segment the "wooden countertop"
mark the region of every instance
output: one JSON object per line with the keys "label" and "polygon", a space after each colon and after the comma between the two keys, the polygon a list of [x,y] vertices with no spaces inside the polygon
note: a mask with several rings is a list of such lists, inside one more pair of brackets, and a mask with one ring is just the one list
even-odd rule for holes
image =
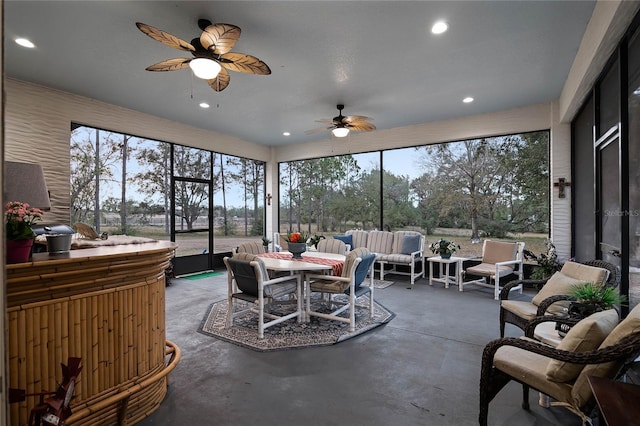
{"label": "wooden countertop", "polygon": [[6,265],[7,301],[7,308],[24,304],[64,297],[68,297],[92,291],[105,290],[124,285],[138,279],[144,279],[152,273],[158,273],[168,267],[177,245],[166,240],[151,243],[110,246],[74,250],[61,254],[35,253],[31,262]]}

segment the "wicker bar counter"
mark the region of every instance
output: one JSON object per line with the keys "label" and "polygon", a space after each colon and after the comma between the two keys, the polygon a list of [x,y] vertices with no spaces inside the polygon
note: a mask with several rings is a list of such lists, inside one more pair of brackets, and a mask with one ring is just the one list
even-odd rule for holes
{"label": "wicker bar counter", "polygon": [[[67,420],[67,425],[122,425],[136,423],[154,411],[164,399],[168,385],[167,375],[180,360],[180,349],[165,339],[165,269],[169,267],[176,246],[168,241],[77,250],[62,254],[36,253],[32,262],[6,265],[9,383],[10,388],[26,389],[27,394],[55,390],[62,378],[61,363],[66,365],[68,357],[81,357],[83,369],[79,376],[71,406],[73,414]],[[10,425],[27,425],[30,410],[39,402],[38,397],[29,397],[23,402],[10,404]]]}

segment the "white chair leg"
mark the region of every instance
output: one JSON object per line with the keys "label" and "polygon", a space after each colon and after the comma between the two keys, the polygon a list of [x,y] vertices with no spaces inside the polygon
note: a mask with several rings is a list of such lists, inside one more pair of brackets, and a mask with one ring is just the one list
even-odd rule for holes
{"label": "white chair leg", "polygon": [[228,296],[228,305],[227,316],[226,321],[225,328],[229,328],[231,325],[232,320],[233,302],[233,298],[230,296]]}

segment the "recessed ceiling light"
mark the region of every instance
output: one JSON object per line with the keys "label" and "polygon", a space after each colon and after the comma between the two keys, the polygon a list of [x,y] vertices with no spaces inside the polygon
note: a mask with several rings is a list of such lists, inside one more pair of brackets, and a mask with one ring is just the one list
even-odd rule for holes
{"label": "recessed ceiling light", "polygon": [[34,48],[35,46],[31,41],[25,38],[18,38],[14,40],[16,41],[15,42],[21,46],[28,48]]}
{"label": "recessed ceiling light", "polygon": [[283,136],[290,136],[290,132],[285,132],[287,131],[283,132]]}
{"label": "recessed ceiling light", "polygon": [[209,104],[205,102],[202,102],[198,105],[202,108],[206,108],[205,109],[210,107],[210,105]]}
{"label": "recessed ceiling light", "polygon": [[474,98],[472,97],[465,97],[463,100],[464,103],[470,103],[474,101]]}
{"label": "recessed ceiling light", "polygon": [[441,34],[447,31],[448,29],[448,24],[444,21],[438,21],[432,26],[431,31],[434,34]]}

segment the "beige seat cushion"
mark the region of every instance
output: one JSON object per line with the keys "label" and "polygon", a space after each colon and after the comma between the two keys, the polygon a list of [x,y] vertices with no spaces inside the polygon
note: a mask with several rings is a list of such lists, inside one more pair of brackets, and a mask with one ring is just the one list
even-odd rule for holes
{"label": "beige seat cushion", "polygon": [[[496,265],[487,263],[480,263],[480,264],[469,267],[464,271],[469,274],[482,276],[486,276],[494,278],[496,274]],[[502,266],[498,266],[498,277],[506,276],[514,272],[513,268],[506,266],[500,265]]]}
{"label": "beige seat cushion", "polygon": [[606,269],[569,261],[562,266],[561,272],[566,276],[587,282],[600,283],[604,283],[607,279],[610,272]]}
{"label": "beige seat cushion", "polygon": [[556,382],[551,382],[547,380],[545,373],[547,366],[551,359],[547,357],[525,350],[511,346],[502,346],[497,351],[494,357],[493,363],[496,368],[542,392],[560,401],[568,401],[571,395],[571,384]]}
{"label": "beige seat cushion", "polygon": [[517,243],[502,242],[487,240],[484,242],[483,263],[494,264],[500,262],[515,260],[518,246]]}
{"label": "beige seat cushion", "polygon": [[[596,350],[617,325],[619,319],[617,311],[613,309],[595,313],[582,320],[572,327],[556,349],[574,352],[585,352]],[[582,364],[574,364],[556,360],[551,360],[548,365],[546,371],[546,376],[549,380],[557,382],[572,382],[580,373],[585,366]]]}
{"label": "beige seat cushion", "polygon": [[519,317],[527,320],[531,320],[535,318],[537,313],[537,307],[531,303],[525,301],[505,300],[501,300],[501,308],[513,313]]}
{"label": "beige seat cushion", "polygon": [[[572,394],[574,402],[577,406],[582,406],[589,401],[592,395],[587,378],[588,375],[613,378],[621,367],[620,363],[608,362],[610,363],[588,365],[584,368],[576,380]],[[618,324],[602,343],[598,348],[601,349],[619,343],[623,338],[633,334],[640,333],[640,304],[634,308],[623,321]]]}
{"label": "beige seat cushion", "polygon": [[555,272],[547,281],[545,285],[540,290],[532,299],[532,303],[537,306],[544,300],[549,297],[559,295],[569,295],[574,286],[586,283],[585,281],[580,279],[568,276],[561,272]]}

